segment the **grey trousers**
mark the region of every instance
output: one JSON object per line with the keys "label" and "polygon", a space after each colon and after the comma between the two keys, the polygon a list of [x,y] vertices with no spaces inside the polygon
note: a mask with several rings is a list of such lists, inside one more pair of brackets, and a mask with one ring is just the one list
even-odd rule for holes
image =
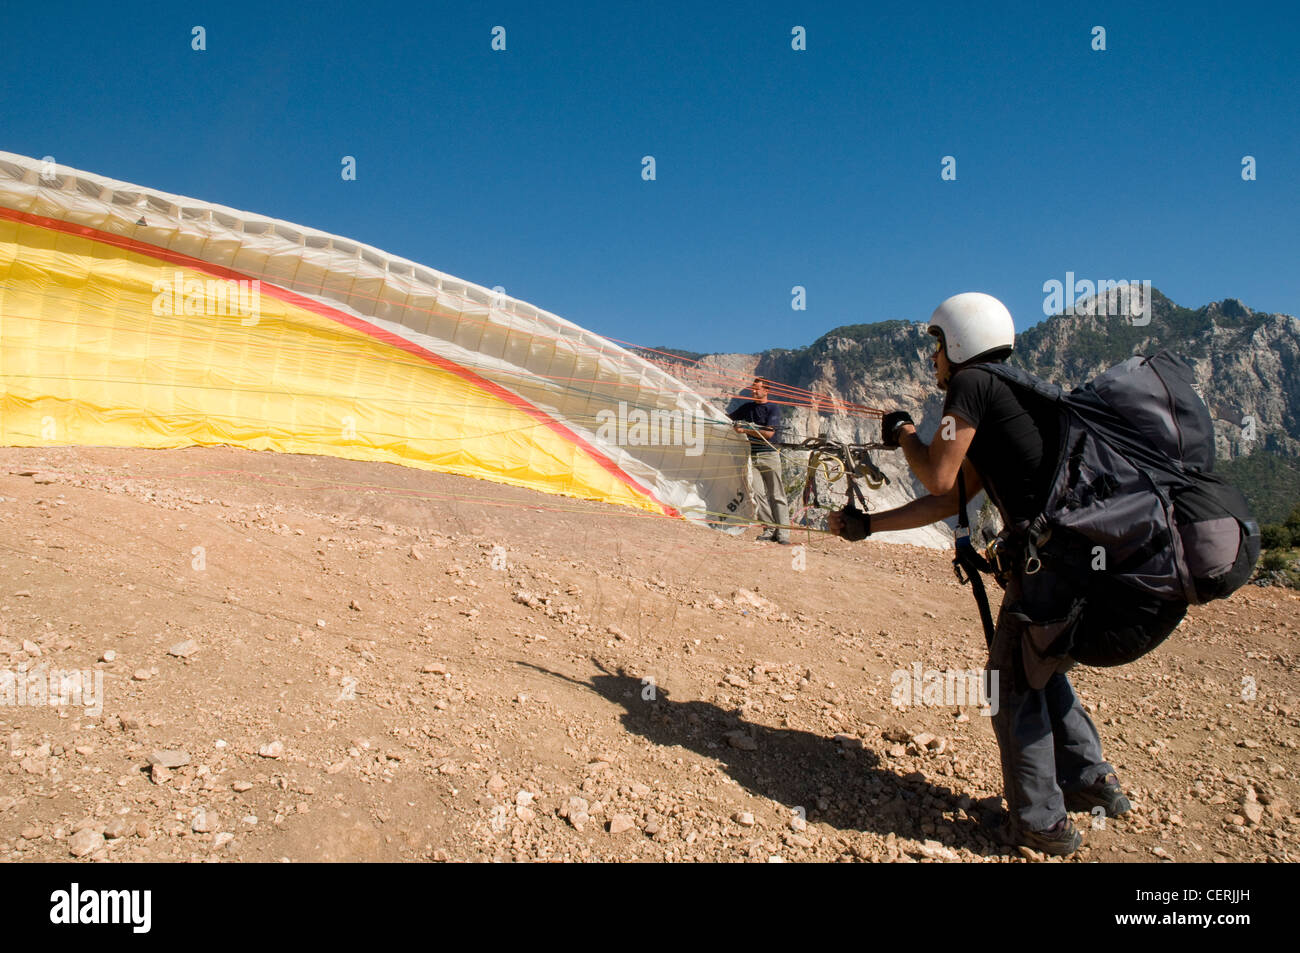
{"label": "grey trousers", "polygon": [[1008,809],[1023,829],[1044,831],[1066,816],[1063,790],[1075,790],[1099,781],[1115,770],[1103,757],[1099,735],[1064,673],[1053,674],[1041,691],[1029,688],[1021,660],[1021,623],[1004,611],[1000,612],[989,659],[989,669],[998,671],[998,708],[991,720],[1001,754],[1004,790]]}
{"label": "grey trousers", "polygon": [[752,458],[755,467],[762,480],[765,490],[758,500],[758,519],[769,524],[775,524],[775,538],[781,541],[789,542],[789,532],[787,528],[789,521],[788,505],[783,484],[780,454],[772,451],[753,453]]}

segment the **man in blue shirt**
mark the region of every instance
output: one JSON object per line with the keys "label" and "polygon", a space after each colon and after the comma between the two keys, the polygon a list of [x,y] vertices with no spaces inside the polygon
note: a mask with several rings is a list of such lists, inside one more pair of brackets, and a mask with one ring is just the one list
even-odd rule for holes
{"label": "man in blue shirt", "polygon": [[755,378],[750,388],[753,399],[743,404],[728,414],[736,431],[748,437],[752,461],[764,484],[765,494],[760,502],[766,504],[766,514],[760,510],[759,519],[772,524],[772,529],[760,535],[758,540],[768,540],[781,544],[790,544],[788,507],[783,484],[780,454],[774,442],[780,425],[780,409],[768,402],[768,382],[762,378]]}

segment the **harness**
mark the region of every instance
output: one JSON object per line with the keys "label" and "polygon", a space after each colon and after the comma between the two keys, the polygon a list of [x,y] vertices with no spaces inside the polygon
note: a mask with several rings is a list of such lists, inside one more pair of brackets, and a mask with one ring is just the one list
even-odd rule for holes
{"label": "harness", "polygon": [[831,508],[822,502],[817,476],[820,472],[830,485],[845,477],[848,487],[847,493],[849,504],[864,510],[868,509],[864,494],[856,481],[861,478],[871,490],[889,483],[889,479],[871,460],[869,451],[887,448],[882,444],[845,444],[833,441],[824,436],[815,436],[796,444],[781,444],[785,448],[809,452],[802,502],[805,507]]}
{"label": "harness", "polygon": [[1033,577],[1043,573],[1043,585],[1050,587],[1059,574],[1065,574],[1067,578],[1078,570],[1082,554],[1078,549],[1078,542],[1054,535],[1046,526],[1046,518],[1041,514],[1031,521],[1014,524],[1003,529],[981,555],[971,542],[964,474],[959,471],[957,483],[959,503],[958,527],[955,542],[954,572],[961,585],[970,584],[978,606],[987,642],[991,646],[994,633],[994,625],[981,573],[990,573],[1005,591],[1014,576]]}
{"label": "harness", "polygon": [[958,527],[955,536],[955,554],[953,562],[954,574],[961,585],[970,585],[976,601],[984,631],[987,645],[991,648],[994,636],[994,627],[985,586],[981,573],[986,572],[993,574],[1011,571],[1000,567],[1004,557],[999,553],[999,564],[996,568],[987,558],[976,551],[970,537],[970,529],[967,511],[967,498],[963,471],[959,470],[957,479],[959,504]]}

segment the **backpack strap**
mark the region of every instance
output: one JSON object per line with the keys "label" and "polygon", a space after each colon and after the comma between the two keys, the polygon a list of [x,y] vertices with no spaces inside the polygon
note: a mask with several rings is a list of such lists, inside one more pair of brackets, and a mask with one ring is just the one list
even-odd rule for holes
{"label": "backpack strap", "polygon": [[1030,391],[1042,398],[1054,403],[1059,402],[1065,393],[1059,385],[1043,380],[1020,368],[1010,366],[1005,363],[996,361],[974,364],[959,370],[982,369],[1009,383]]}
{"label": "backpack strap", "polygon": [[986,591],[981,572],[993,570],[988,562],[976,552],[971,541],[964,473],[959,469],[957,479],[959,503],[958,526],[955,538],[954,572],[960,584],[970,584],[976,601],[984,631],[987,645],[991,648],[994,635],[994,627]]}

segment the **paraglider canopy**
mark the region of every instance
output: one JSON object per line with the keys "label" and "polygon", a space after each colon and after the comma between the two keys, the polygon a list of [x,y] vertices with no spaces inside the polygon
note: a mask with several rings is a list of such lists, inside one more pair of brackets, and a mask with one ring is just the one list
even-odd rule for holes
{"label": "paraglider canopy", "polygon": [[3,314],[0,440],[9,445],[90,444],[147,447],[226,444],[260,450],[326,454],[439,470],[709,522],[733,522],[748,515],[748,506],[727,509],[738,497],[748,503],[745,448],[719,411],[664,370],[602,337],[532,305],[335,235],[0,152],[0,298]]}

